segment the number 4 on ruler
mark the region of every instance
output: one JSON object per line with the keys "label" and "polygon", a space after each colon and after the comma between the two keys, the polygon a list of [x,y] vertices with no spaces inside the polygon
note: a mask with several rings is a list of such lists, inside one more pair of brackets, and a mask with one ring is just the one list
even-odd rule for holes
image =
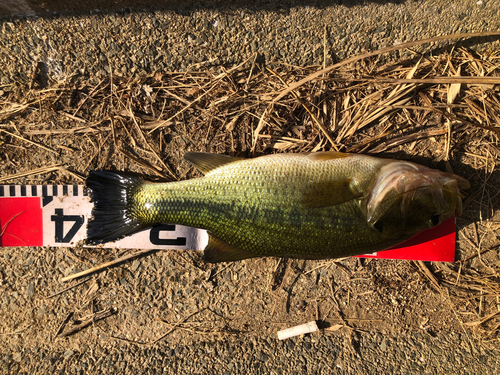
{"label": "number 4 on ruler", "polygon": [[[84,217],[81,215],[64,215],[62,207],[58,209],[55,209],[55,215],[51,215],[51,219],[55,224],[55,242],[60,243],[69,243],[84,223]],[[64,235],[64,222],[73,222],[73,224],[69,231]]]}

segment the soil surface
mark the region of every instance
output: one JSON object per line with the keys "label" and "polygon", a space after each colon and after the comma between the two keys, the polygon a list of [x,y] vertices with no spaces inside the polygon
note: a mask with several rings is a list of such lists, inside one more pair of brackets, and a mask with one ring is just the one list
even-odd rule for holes
{"label": "soil surface", "polygon": [[[499,279],[498,231],[500,218],[498,200],[499,173],[494,166],[500,156],[497,133],[478,130],[472,136],[455,137],[447,166],[472,181],[464,213],[458,220],[457,263],[452,265],[352,258],[339,261],[312,261],[265,258],[217,265],[204,264],[199,253],[163,251],[82,280],[63,283],[60,278],[121,256],[117,250],[90,250],[86,248],[0,248],[0,374],[172,373],[271,374],[389,374],[497,374],[500,370],[498,345]],[[208,102],[203,110],[188,110],[156,133],[137,133],[127,110],[134,112],[141,127],[158,118],[164,120],[193,101],[218,74],[229,76],[216,99],[222,101],[247,83],[240,104],[260,117],[265,95],[280,90],[275,85],[252,97],[250,76],[262,77],[250,62],[241,75],[226,73],[256,53],[274,69],[329,64],[375,49],[442,34],[500,30],[500,3],[495,1],[400,1],[287,2],[221,3],[217,2],[145,3],[84,1],[70,8],[61,1],[8,1],[0,5],[0,99],[2,103],[0,142],[0,178],[46,166],[62,165],[64,169],[7,180],[13,184],[80,184],[90,169],[111,168],[153,175],[162,168],[148,147],[149,143],[177,179],[198,176],[181,157],[187,151],[207,151],[248,156],[277,151],[301,151],[304,147],[325,149],[327,142],[311,123],[295,125],[298,104],[291,97],[271,115],[274,125],[255,146],[252,139],[259,120],[251,114],[238,112],[237,123],[231,108],[214,110]],[[462,48],[470,53],[487,51],[498,65],[498,38],[477,38],[460,42],[441,42],[396,52],[377,61],[373,65],[439,56]],[[389,149],[390,156],[416,161],[443,169],[444,134]],[[276,331],[316,320],[320,331],[279,342]],[[369,127],[342,142],[347,150],[382,132],[381,127]],[[110,315],[66,337],[59,334],[104,310]],[[302,141],[277,147],[271,140],[277,135]],[[477,115],[483,126],[499,127],[492,116],[487,121]],[[498,87],[490,86],[484,93],[498,100]],[[154,94],[160,90],[171,99],[160,102]],[[327,129],[336,135],[340,131],[332,126]]]}

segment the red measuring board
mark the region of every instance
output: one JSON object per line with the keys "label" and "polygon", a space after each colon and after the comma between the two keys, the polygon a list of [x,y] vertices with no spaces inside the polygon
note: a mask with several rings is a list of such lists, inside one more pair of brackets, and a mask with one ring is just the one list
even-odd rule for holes
{"label": "red measuring board", "polygon": [[0,246],[43,246],[43,228],[42,209],[39,198],[35,197],[21,197],[19,198],[6,198],[1,201],[0,212],[0,224],[2,236],[0,238]]}
{"label": "red measuring board", "polygon": [[[70,247],[75,245],[86,238],[86,225],[93,206],[83,186],[79,185],[0,185],[0,246],[61,246]],[[455,219],[449,219],[437,227],[429,229],[401,244],[388,250],[360,256],[381,259],[396,259],[453,262],[455,258],[455,234],[456,230]],[[170,249],[203,250],[208,242],[208,233],[204,230],[180,225],[164,224],[143,231],[114,242],[101,245],[97,247],[113,247],[139,249]]]}
{"label": "red measuring board", "polygon": [[80,210],[85,210],[85,203],[90,204],[82,186],[76,185],[66,185],[62,186],[52,185],[34,185],[30,186],[24,185],[0,185],[0,242],[0,246],[57,246],[72,245],[78,240],[85,238],[83,231],[86,217]]}
{"label": "red measuring board", "polygon": [[368,258],[414,260],[430,261],[455,262],[456,218],[451,218],[436,227],[428,229],[401,244],[384,251],[371,254],[363,255],[360,257]]}

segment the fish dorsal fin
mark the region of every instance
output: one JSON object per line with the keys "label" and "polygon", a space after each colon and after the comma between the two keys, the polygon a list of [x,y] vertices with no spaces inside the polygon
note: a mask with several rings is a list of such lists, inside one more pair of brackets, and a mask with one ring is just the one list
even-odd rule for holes
{"label": "fish dorsal fin", "polygon": [[308,207],[323,207],[341,204],[351,200],[361,198],[364,194],[361,190],[356,182],[355,178],[349,178],[349,179],[326,181],[322,181],[311,185],[309,189],[306,190],[303,196],[303,204]]}
{"label": "fish dorsal fin", "polygon": [[258,257],[259,255],[240,249],[229,244],[210,235],[208,244],[205,248],[203,258],[206,262],[215,263],[241,260],[251,258]]}
{"label": "fish dorsal fin", "polygon": [[346,158],[351,156],[353,155],[349,153],[345,153],[334,151],[326,151],[322,152],[315,152],[308,155],[308,157],[312,160],[319,161],[323,161],[342,158]]}
{"label": "fish dorsal fin", "polygon": [[228,155],[208,153],[202,152],[190,152],[184,155],[184,159],[190,162],[194,166],[201,172],[205,174],[217,168],[226,164],[245,159],[245,158],[229,156]]}

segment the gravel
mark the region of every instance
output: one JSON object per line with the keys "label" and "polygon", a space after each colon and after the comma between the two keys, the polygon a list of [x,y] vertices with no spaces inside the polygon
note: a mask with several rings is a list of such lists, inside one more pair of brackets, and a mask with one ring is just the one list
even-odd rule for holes
{"label": "gravel", "polygon": [[[34,63],[43,62],[53,80],[61,81],[75,74],[97,79],[113,74],[119,76],[133,76],[167,70],[196,70],[239,63],[255,52],[261,53],[267,62],[277,62],[298,65],[322,64],[324,59],[326,64],[366,51],[432,36],[462,32],[474,32],[500,29],[500,2],[486,1],[480,4],[471,1],[454,3],[451,7],[447,2],[427,0],[384,4],[369,2],[344,1],[346,5],[315,7],[298,3],[269,3],[257,2],[246,8],[223,7],[199,8],[192,3],[187,10],[182,7],[173,11],[136,12],[128,8],[104,14],[91,9],[86,14],[44,17],[4,18],[0,40],[0,84],[25,83],[29,81]],[[466,43],[474,48],[488,48],[476,41]],[[420,46],[416,51],[425,51],[430,46]]]}
{"label": "gravel", "polygon": [[[265,276],[260,276],[242,297],[232,294],[222,299],[225,283],[251,282],[253,274],[266,269],[252,261],[231,267],[232,271],[220,274],[217,284],[208,296],[214,314],[192,318],[192,330],[207,321],[224,321],[230,326],[237,326],[238,316],[251,315],[247,329],[242,326],[232,333],[221,337],[181,330],[177,330],[154,345],[139,345],[131,342],[158,337],[169,328],[156,323],[158,317],[166,317],[170,321],[177,321],[200,309],[195,305],[207,299],[207,291],[196,287],[196,275],[206,275],[206,271],[185,262],[181,255],[175,253],[141,260],[141,265],[126,265],[127,271],[111,270],[98,279],[99,291],[92,303],[101,310],[109,304],[118,307],[119,313],[66,339],[52,337],[70,310],[81,316],[89,313],[86,296],[92,282],[68,291],[56,299],[47,300],[44,296],[67,287],[58,280],[65,273],[46,266],[48,260],[73,267],[75,262],[65,249],[36,249],[42,266],[38,268],[25,267],[30,259],[21,248],[0,259],[0,270],[13,269],[13,275],[4,279],[7,293],[3,290],[0,311],[5,344],[0,349],[0,374],[21,373],[80,373],[154,373],[179,374],[204,373],[320,374],[395,373],[405,374],[470,373],[494,374],[499,365],[498,349],[493,345],[487,345],[478,338],[455,329],[428,332],[417,327],[405,330],[397,315],[387,314],[390,303],[383,305],[377,315],[387,316],[388,323],[366,329],[327,331],[281,341],[277,340],[275,332],[279,327],[260,320],[259,313],[269,317],[274,301],[270,300],[262,314],[248,309],[266,301]],[[321,298],[328,291],[321,286],[314,294],[308,286],[320,273],[315,276],[301,277],[294,288],[294,300]],[[24,293],[17,292],[27,280],[27,288],[35,284],[32,279],[46,280],[47,284],[26,300]],[[168,272],[179,274],[177,281],[166,281],[159,286],[145,281]],[[299,323],[312,318],[293,310],[272,320],[290,319]],[[343,271],[329,269],[337,284],[348,288]],[[128,291],[119,282],[133,267],[136,273],[127,277]],[[168,301],[172,307],[159,312],[161,303]],[[387,261],[379,269],[386,269],[392,263]],[[360,291],[352,288],[351,299]],[[29,312],[44,310],[43,315]],[[338,301],[344,306],[345,296]],[[20,279],[14,276],[19,268]],[[356,266],[354,260],[347,267]],[[238,282],[232,275],[238,273]]]}
{"label": "gravel", "polygon": [[[474,367],[474,373],[493,374],[498,364],[493,352],[484,351],[476,355],[473,368],[471,362],[471,354],[464,359],[452,348],[444,354],[437,356],[427,350],[412,353],[412,356],[390,355],[374,359],[370,349],[364,348],[364,340],[359,340],[359,346],[355,349],[347,347],[340,336],[323,337],[311,345],[318,350],[317,354],[311,355],[311,350],[304,349],[303,344],[310,342],[310,338],[297,339],[299,350],[290,351],[286,346],[276,344],[273,355],[262,352],[257,356],[247,355],[245,348],[248,343],[244,340],[233,340],[211,344],[210,350],[199,353],[192,352],[192,348],[186,347],[177,354],[167,347],[146,348],[140,347],[122,354],[123,346],[119,345],[112,348],[96,347],[93,352],[93,359],[82,362],[78,354],[71,350],[51,354],[41,351],[42,355],[47,355],[55,362],[52,366],[49,361],[37,361],[30,369],[39,373],[69,369],[73,372],[81,369],[94,373],[108,373],[125,369],[126,373],[156,373],[160,371],[171,374],[218,372],[230,374],[239,373],[285,373],[289,374],[314,373],[406,373],[410,374],[417,373],[428,374],[454,372],[460,374],[471,373]],[[9,370],[12,373],[24,367],[22,354],[18,352],[4,357],[4,363],[9,363]],[[423,338],[424,346],[429,348],[432,344],[445,345],[449,344],[438,339]],[[340,350],[324,350],[327,340]],[[400,338],[393,337],[398,345],[404,342]],[[462,337],[458,336],[452,345],[457,345]],[[263,340],[257,340],[257,346],[265,345]],[[225,362],[229,353],[233,359]],[[183,351],[190,353],[193,355],[184,355]],[[35,353],[25,353],[34,357]]]}
{"label": "gravel", "polygon": [[[330,294],[330,289],[314,280],[333,278],[339,287],[339,306],[328,317],[362,311],[365,302],[361,294],[339,269],[330,275],[324,268],[315,276],[302,276],[289,297],[288,310],[277,317],[269,317],[278,300],[277,315],[287,298],[266,289],[268,261],[249,261],[243,269],[240,263],[219,274],[214,281],[199,282],[206,279],[206,270],[190,264],[179,254],[141,259],[98,276],[99,294],[89,300],[86,295],[90,282],[48,300],[44,298],[67,287],[59,281],[61,277],[86,267],[65,249],[30,248],[9,250],[0,255],[0,338],[0,373],[162,373],[170,374],[205,373],[238,374],[242,373],[295,374],[421,373],[492,374],[500,369],[498,349],[459,329],[452,329],[446,324],[456,319],[451,315],[440,317],[442,300],[428,289],[410,289],[424,286],[408,272],[401,277],[404,298],[423,298],[412,306],[426,306],[433,301],[431,319],[437,320],[440,328],[435,331],[418,328],[423,319],[399,307],[403,299],[396,289],[367,283],[373,315],[382,320],[379,326],[314,334],[278,342],[275,333],[279,328],[312,320],[316,313],[313,309]],[[214,6],[204,9],[194,3],[171,10],[135,11],[129,8],[105,13],[88,9],[78,14],[5,18],[0,23],[0,90],[7,91],[11,85],[29,84],[34,64],[43,63],[51,81],[63,81],[76,74],[95,81],[113,75],[130,77],[166,70],[198,70],[239,63],[257,51],[269,62],[303,65],[331,63],[365,51],[432,36],[460,32],[500,30],[500,1],[465,1],[459,2],[424,0],[391,3],[344,1],[344,5],[313,6],[307,2],[271,2],[257,1],[246,7]],[[177,330],[155,345],[141,345],[169,330],[157,318],[167,318],[171,322],[179,321],[202,308],[208,301],[211,314],[193,320],[217,322],[228,336]],[[55,332],[70,311],[84,314],[116,305],[119,313],[67,339],[54,338]],[[475,40],[464,43],[472,48],[498,50],[498,40]],[[391,278],[399,272],[395,263],[379,262],[380,267],[394,267],[387,271]],[[295,308],[299,301],[306,301],[302,310]],[[424,45],[415,52],[432,48]],[[348,310],[358,302],[360,308]],[[397,301],[391,304],[393,292]]]}

